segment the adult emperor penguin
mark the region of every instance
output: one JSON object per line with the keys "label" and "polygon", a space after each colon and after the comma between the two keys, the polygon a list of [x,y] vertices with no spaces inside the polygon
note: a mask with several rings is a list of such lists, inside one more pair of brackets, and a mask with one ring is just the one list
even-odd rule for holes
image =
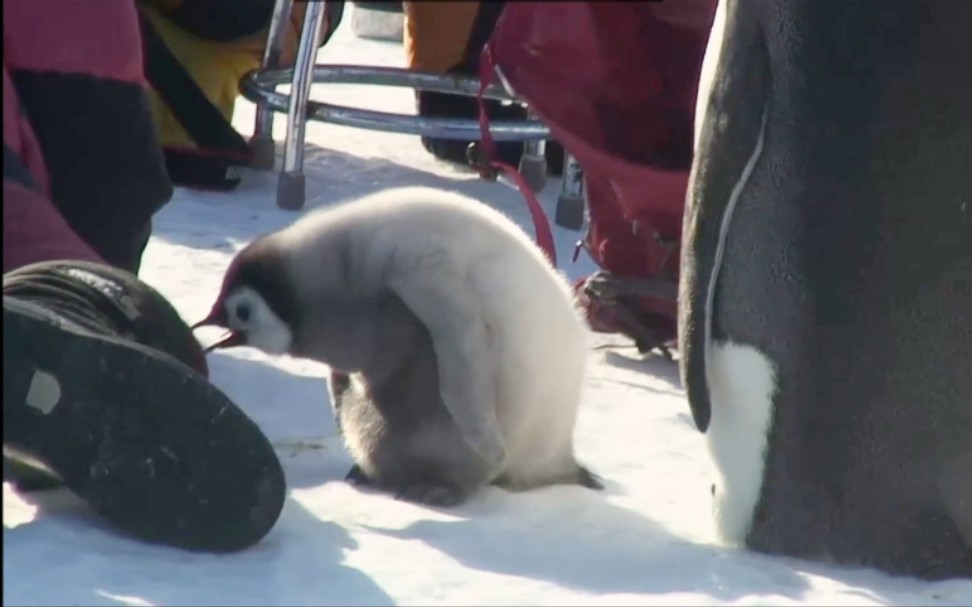
{"label": "adult emperor penguin", "polygon": [[588,352],[587,331],[568,284],[518,225],[496,210],[461,194],[428,188],[404,187],[386,190],[309,214],[290,226],[249,243],[233,260],[209,317],[200,324],[218,324],[232,329],[229,337],[216,346],[250,345],[274,354],[287,353],[325,363],[332,367],[332,402],[344,441],[355,463],[348,480],[372,484],[410,500],[444,506],[459,504],[487,482],[520,491],[558,483],[600,488],[600,482],[574,458],[573,434],[584,383]]}
{"label": "adult emperor penguin", "polygon": [[929,578],[972,576],[972,30],[972,2],[949,0],[721,0],[708,48],[699,93],[695,162],[685,218],[680,295],[681,372],[696,425],[705,435],[719,474],[713,490],[715,522],[722,537],[763,552],[832,561]]}

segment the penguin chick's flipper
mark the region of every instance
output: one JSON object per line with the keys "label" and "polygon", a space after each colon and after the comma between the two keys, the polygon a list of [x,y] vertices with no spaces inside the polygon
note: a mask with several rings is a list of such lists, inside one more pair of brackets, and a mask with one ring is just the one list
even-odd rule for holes
{"label": "penguin chick's flipper", "polygon": [[492,467],[498,469],[505,459],[506,449],[495,411],[495,388],[493,381],[497,374],[489,349],[489,337],[486,323],[476,312],[478,306],[474,295],[462,286],[462,280],[451,280],[436,269],[424,268],[424,272],[413,271],[401,274],[392,279],[391,287],[425,326],[431,335],[438,364],[440,391],[444,404],[468,444]]}
{"label": "penguin chick's flipper", "polygon": [[514,492],[524,491],[548,485],[577,485],[594,490],[603,490],[604,486],[601,478],[584,467],[578,465],[573,473],[567,473],[554,479],[548,479],[541,483],[517,481],[508,474],[501,474],[491,481],[490,485]]}

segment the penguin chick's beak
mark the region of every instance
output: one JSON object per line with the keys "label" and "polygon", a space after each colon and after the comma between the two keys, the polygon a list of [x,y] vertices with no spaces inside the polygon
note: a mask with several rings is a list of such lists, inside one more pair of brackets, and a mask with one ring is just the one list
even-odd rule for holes
{"label": "penguin chick's beak", "polygon": [[[224,337],[213,344],[205,348],[203,352],[208,353],[217,349],[228,348],[246,344],[246,337],[242,332],[230,330]],[[225,311],[221,305],[217,304],[207,317],[191,326],[191,330],[193,331],[204,326],[217,326],[226,327]]]}
{"label": "penguin chick's beak", "polygon": [[234,331],[229,331],[227,335],[222,339],[209,346],[204,349],[205,354],[217,349],[228,348],[237,346],[246,345],[246,337],[242,332]]}

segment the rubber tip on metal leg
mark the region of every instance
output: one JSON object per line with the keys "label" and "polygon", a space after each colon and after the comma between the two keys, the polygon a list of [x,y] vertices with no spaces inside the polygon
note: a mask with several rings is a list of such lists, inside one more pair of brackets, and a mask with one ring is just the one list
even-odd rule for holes
{"label": "rubber tip on metal leg", "polygon": [[520,161],[519,170],[529,188],[535,193],[540,192],[544,187],[546,183],[547,171],[547,164],[544,156],[529,154],[523,154]]}
{"label": "rubber tip on metal leg", "polygon": [[558,200],[556,208],[555,217],[556,224],[562,227],[573,230],[580,230],[583,225],[584,219],[584,201],[583,196],[561,196]]}
{"label": "rubber tip on metal leg", "polygon": [[273,169],[275,165],[276,153],[274,140],[266,137],[254,138],[250,140],[251,149],[253,154],[251,164],[252,169],[268,171]]}
{"label": "rubber tip on metal leg", "polygon": [[277,204],[281,209],[290,210],[299,210],[303,208],[305,201],[305,175],[301,172],[283,173],[279,174],[277,193]]}

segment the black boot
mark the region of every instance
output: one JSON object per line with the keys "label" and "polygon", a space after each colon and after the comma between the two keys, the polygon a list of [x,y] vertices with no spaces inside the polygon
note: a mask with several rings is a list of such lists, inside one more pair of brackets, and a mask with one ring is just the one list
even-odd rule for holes
{"label": "black boot", "polygon": [[[477,119],[479,114],[477,98],[424,91],[420,91],[417,95],[418,115],[425,117],[435,117]],[[423,147],[437,158],[445,161],[464,165],[468,165],[467,149],[472,141],[434,138],[422,136],[421,140]],[[495,100],[485,100],[489,121],[525,121],[528,113],[523,106],[516,104],[505,105]],[[523,142],[505,141],[495,143],[497,160],[517,168],[524,150]],[[562,175],[564,156],[563,147],[556,140],[546,140],[545,155],[548,173],[558,177]]]}
{"label": "black boot", "polygon": [[[418,114],[423,117],[477,119],[479,111],[477,98],[426,91],[418,91],[417,96]],[[423,147],[438,159],[467,166],[468,162],[466,150],[472,141],[465,140],[443,139],[422,136],[421,140]],[[487,115],[491,121],[499,120],[503,121],[526,120],[526,110],[520,105],[506,105],[494,100],[486,100]],[[514,166],[518,164],[523,151],[523,142],[495,142],[497,160]]]}
{"label": "black boot", "polygon": [[31,265],[3,275],[4,453],[22,453],[41,462],[97,512],[123,530],[146,541],[195,550],[221,552],[243,549],[259,541],[275,525],[285,498],[285,478],[272,446],[257,426],[206,378],[205,358],[186,323],[162,296],[129,273],[106,266],[76,262],[56,262]]}

